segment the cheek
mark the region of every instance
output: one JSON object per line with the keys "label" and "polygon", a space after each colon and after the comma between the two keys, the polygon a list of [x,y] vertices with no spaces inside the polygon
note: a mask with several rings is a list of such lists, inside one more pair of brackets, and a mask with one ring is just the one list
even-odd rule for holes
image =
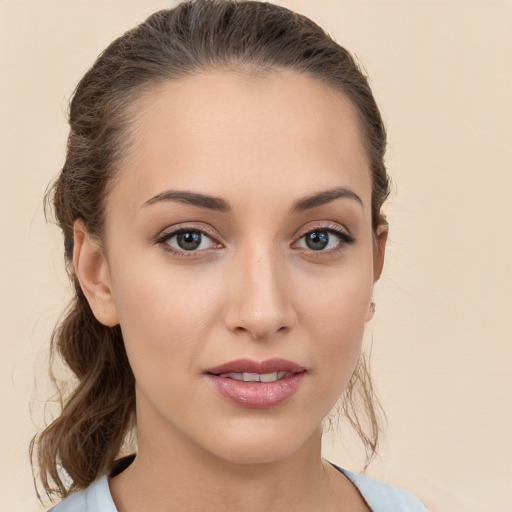
{"label": "cheek", "polygon": [[[215,309],[218,302],[211,291],[216,287],[205,284],[204,280],[170,271],[158,272],[153,267],[152,271],[131,273],[129,269],[118,276],[116,291],[116,305],[126,347],[136,377],[139,370],[146,374],[149,363],[154,369],[164,366],[167,371],[177,367],[182,368],[193,365],[195,356],[207,339],[206,333],[210,330],[216,316]],[[129,274],[135,277],[128,279]]]}
{"label": "cheek", "polygon": [[208,341],[208,334],[212,328],[212,323],[218,316],[215,310],[217,302],[203,280],[183,276],[169,271],[158,273],[154,267],[151,272],[141,272],[132,279],[119,279],[118,296],[119,318],[127,354],[136,381],[139,411],[141,403],[152,404],[150,411],[160,411],[170,420],[169,411],[181,411],[185,417],[187,408],[196,403],[196,410],[203,406],[195,402],[198,398],[196,394],[191,394],[189,385],[198,381],[199,356],[205,351]]}
{"label": "cheek", "polygon": [[358,266],[348,266],[344,269],[335,269],[330,274],[326,273],[320,280],[317,276],[305,276],[301,279],[300,288],[297,292],[297,307],[301,309],[301,316],[317,324],[318,333],[321,337],[324,331],[329,338],[335,332],[347,332],[356,329],[359,333],[364,326],[373,289],[372,269],[370,263],[361,262]]}
{"label": "cheek", "polygon": [[308,333],[308,338],[312,340],[312,346],[317,368],[322,368],[322,378],[334,384],[333,393],[339,395],[347,384],[357,363],[360,352],[373,286],[371,269],[369,273],[366,264],[359,267],[351,267],[350,271],[340,272],[321,283],[317,282],[313,292],[307,293],[306,287],[302,292],[302,298],[300,302],[304,307],[302,314],[304,321],[304,326]]}

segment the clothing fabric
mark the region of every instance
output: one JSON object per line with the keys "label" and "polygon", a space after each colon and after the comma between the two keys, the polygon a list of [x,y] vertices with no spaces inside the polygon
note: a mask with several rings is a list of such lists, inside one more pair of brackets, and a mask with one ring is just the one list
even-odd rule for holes
{"label": "clothing fabric", "polygon": [[[428,512],[420,500],[411,493],[361,474],[356,474],[331,464],[353,482],[373,512]],[[65,499],[59,504],[51,508],[48,512],[118,512],[112,498],[109,488],[107,474],[96,481],[83,491],[74,494]]]}
{"label": "clothing fabric", "polygon": [[356,474],[338,467],[333,464],[333,466],[349,478],[359,491],[372,511],[373,512],[428,512],[426,508],[423,504],[416,496],[409,492],[386,483],[374,479],[362,474]]}

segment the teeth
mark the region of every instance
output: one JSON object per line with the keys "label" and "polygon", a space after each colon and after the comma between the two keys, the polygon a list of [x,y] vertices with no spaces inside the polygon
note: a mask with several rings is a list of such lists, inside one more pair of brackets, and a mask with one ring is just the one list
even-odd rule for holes
{"label": "teeth", "polygon": [[261,382],[268,383],[285,378],[286,376],[291,375],[285,371],[279,371],[277,372],[262,374],[245,372],[243,373],[227,373],[219,375],[225,378],[230,378],[236,380],[247,382]]}
{"label": "teeth", "polygon": [[259,380],[262,382],[273,382],[277,380],[278,379],[278,375],[277,372],[272,372],[274,373],[262,374],[259,376]]}
{"label": "teeth", "polygon": [[225,373],[219,375],[220,377],[229,378],[236,380],[244,381],[243,380],[243,373]]}
{"label": "teeth", "polygon": [[[259,374],[254,373],[250,373],[244,372],[243,375],[243,381],[246,382],[258,382],[260,381],[260,377],[264,376]],[[269,374],[264,374],[267,375]]]}

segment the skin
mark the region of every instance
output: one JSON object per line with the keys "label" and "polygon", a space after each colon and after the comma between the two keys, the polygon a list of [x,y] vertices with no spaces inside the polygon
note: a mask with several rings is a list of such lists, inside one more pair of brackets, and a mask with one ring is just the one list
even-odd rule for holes
{"label": "skin", "polygon": [[[109,482],[119,512],[190,510],[215,511],[369,511],[355,487],[321,458],[322,423],[350,380],[358,359],[365,323],[372,317],[371,298],[374,283],[381,273],[387,232],[384,226],[374,233],[371,226],[371,178],[356,115],[347,98],[318,81],[294,72],[277,71],[257,77],[221,71],[200,74],[160,86],[140,100],[130,136],[132,142],[107,200],[105,237],[101,243],[89,236],[82,222],[75,223],[74,267],[97,319],[106,325],[121,325],[128,355],[136,380],[138,455],[130,467]],[[250,409],[227,401],[213,390],[202,373],[207,369],[241,357],[261,361],[273,357],[288,359],[308,369],[299,390],[281,405],[265,409]],[[152,199],[171,189],[219,197],[231,205],[232,212],[215,211],[178,201]],[[303,211],[289,211],[299,199],[343,186],[361,198],[341,197]],[[208,233],[199,249],[187,252],[181,249],[176,238],[161,239],[176,227]],[[349,234],[355,241],[349,244],[330,232],[328,249],[314,250],[306,244],[306,234],[335,228]]]}

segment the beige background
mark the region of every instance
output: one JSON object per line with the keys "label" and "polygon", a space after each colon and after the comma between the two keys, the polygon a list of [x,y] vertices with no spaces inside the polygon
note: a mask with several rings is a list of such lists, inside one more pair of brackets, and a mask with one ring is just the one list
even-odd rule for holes
{"label": "beige background", "polygon": [[[389,130],[388,165],[396,184],[387,208],[392,228],[385,272],[377,292],[377,314],[367,338],[373,338],[374,376],[389,418],[388,433],[379,458],[369,469],[369,474],[407,488],[418,494],[435,511],[512,511],[512,371],[511,287],[512,238],[510,198],[512,191],[512,4],[510,0],[465,1],[292,0],[282,3],[310,16],[359,56],[370,77]],[[77,80],[111,39],[171,2],[152,0],[93,1],[65,0],[0,0],[0,287],[0,372],[2,395],[0,431],[0,511],[40,511],[33,490],[26,446],[42,420],[46,390],[46,361],[49,332],[69,293],[62,268],[61,239],[55,227],[45,225],[42,213],[42,192],[62,164],[67,130],[65,116],[68,98]],[[357,471],[361,462],[361,449],[351,436],[325,445],[330,458]],[[32,421],[29,410],[31,399],[34,412]]]}

